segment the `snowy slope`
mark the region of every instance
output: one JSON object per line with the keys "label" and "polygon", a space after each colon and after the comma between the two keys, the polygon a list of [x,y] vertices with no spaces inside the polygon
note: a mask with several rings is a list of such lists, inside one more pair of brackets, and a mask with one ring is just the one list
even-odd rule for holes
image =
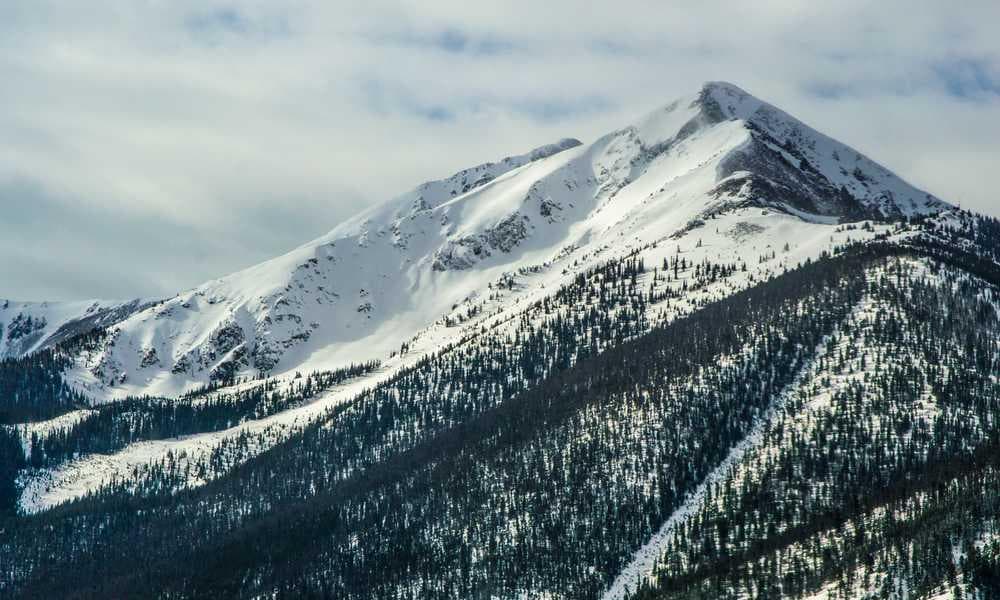
{"label": "snowy slope", "polygon": [[[41,511],[96,490],[113,481],[127,479],[133,472],[165,463],[188,465],[192,473],[200,471],[195,467],[240,435],[263,440],[249,454],[228,458],[230,468],[292,435],[299,429],[327,414],[332,407],[354,400],[362,390],[374,388],[402,369],[414,365],[423,357],[465,337],[475,337],[482,329],[510,333],[538,301],[556,292],[560,286],[595,263],[628,253],[600,245],[589,252],[575,251],[552,263],[549,268],[528,271],[513,278],[513,288],[493,292],[493,300],[480,299],[481,314],[451,328],[440,320],[422,330],[411,342],[407,353],[387,359],[380,370],[330,390],[305,405],[219,431],[168,439],[134,443],[110,455],[90,454],[25,478],[20,508],[28,513]],[[732,277],[699,289],[689,288],[683,297],[662,305],[652,305],[647,316],[650,326],[661,325],[748,286],[763,281],[835,247],[871,239],[893,231],[890,225],[848,229],[828,224],[804,221],[796,216],[742,207],[712,219],[711,226],[653,245],[636,247],[632,241],[620,241],[621,248],[635,248],[649,266],[682,257],[692,265],[708,260],[729,265],[746,261],[747,271],[737,271]],[[664,283],[647,274],[640,279],[641,287],[662,291],[667,287],[677,289],[681,282]],[[33,431],[48,432],[61,426],[62,418],[33,425]],[[203,478],[191,478],[185,485],[196,486],[206,482]],[[281,387],[293,380],[291,376],[277,378]],[[461,314],[464,305],[451,314]]]}
{"label": "snowy slope", "polygon": [[705,111],[719,118],[738,119],[752,132],[752,143],[724,160],[722,175],[732,177],[722,189],[733,190],[739,185],[743,195],[797,212],[850,217],[869,216],[897,217],[936,213],[951,206],[941,200],[906,183],[885,168],[858,152],[816,131],[784,112],[751,96],[734,85],[723,83],[709,83],[705,88],[711,98],[705,100]]}
{"label": "snowy slope", "polygon": [[138,393],[174,395],[209,381],[264,372],[277,375],[385,357],[459,307],[488,295],[489,285],[520,269],[539,266],[559,272],[582,260],[595,261],[605,249],[617,254],[650,242],[694,233],[715,215],[741,208],[765,208],[796,217],[799,222],[831,223],[937,212],[948,205],[915,189],[860,154],[811,129],[777,109],[726,83],[711,84],[587,145],[568,139],[523,155],[465,170],[443,180],[430,182],[341,224],[328,234],[276,259],[206,284],[134,314],[111,329],[101,350],[81,357],[68,379],[100,400]]}
{"label": "snowy slope", "polygon": [[[386,357],[405,343],[409,352],[385,361],[383,371],[322,396],[311,404],[226,430],[184,438],[134,444],[110,456],[83,457],[28,482],[21,508],[32,513],[78,496],[132,470],[180,454],[195,462],[240,433],[259,433],[273,444],[330,408],[448,343],[510,318],[596,263],[640,249],[648,265],[682,252],[687,261],[746,262],[750,268],[725,284],[689,293],[686,302],[673,302],[673,310],[691,309],[852,240],[871,238],[890,227],[844,230],[839,222],[901,214],[905,208],[870,203],[860,190],[852,202],[816,205],[809,193],[821,194],[825,179],[803,175],[782,152],[807,154],[781,138],[777,122],[808,151],[851,156],[871,189],[877,176],[894,198],[927,197],[819,133],[726,85],[713,84],[587,146],[568,141],[538,152],[467,170],[441,181],[428,184],[342,224],[327,235],[274,260],[205,285],[131,317],[112,331],[103,352],[84,358],[71,376],[101,398],[140,392],[173,394],[202,382],[228,362],[244,373],[271,365],[272,375],[340,366],[347,362]],[[474,306],[482,313],[454,328],[447,322]],[[800,192],[780,198],[756,195],[763,186]],[[906,212],[932,212],[948,206],[933,199]],[[513,279],[518,283],[494,301],[498,282]],[[809,155],[835,179],[840,170]],[[723,100],[731,114],[719,117]],[[773,133],[761,134],[765,120]],[[748,170],[731,169],[740,160]]]}
{"label": "snowy slope", "polygon": [[[966,273],[958,274],[924,259],[906,258],[865,273],[874,292],[864,295],[844,321],[826,337],[747,435],[632,557],[602,598],[627,598],[626,588],[635,592],[639,583],[656,582],[655,564],[664,564],[668,556],[682,562],[673,533],[696,521],[706,522],[726,513],[728,501],[736,495],[753,496],[750,492],[733,493],[733,488],[775,479],[773,465],[796,465],[795,470],[784,475],[799,492],[775,495],[774,505],[794,506],[797,514],[808,514],[810,502],[827,501],[838,484],[821,481],[842,468],[835,461],[840,453],[857,457],[875,448],[882,456],[900,456],[902,447],[919,456],[932,454],[927,447],[940,448],[948,412],[958,410],[935,380],[937,376],[961,379],[980,368],[966,360],[959,340],[914,333],[924,324],[920,318],[902,317],[897,304],[886,299],[886,274],[918,282],[920,287],[942,291],[997,310],[996,288]],[[858,561],[850,564],[851,576],[833,577],[815,593],[804,597],[819,599],[846,598],[961,598],[951,590],[956,579],[964,589],[978,584],[962,568],[959,552],[964,542],[948,540],[955,549],[954,568],[947,581],[922,580],[913,565],[890,571],[885,563],[901,560],[892,551],[906,555],[914,549],[883,551],[882,562]],[[828,553],[833,542],[848,548],[857,546],[858,525],[844,522],[791,544],[782,544],[781,553],[805,564],[814,556]],[[873,389],[872,382],[882,380],[901,363],[922,377],[910,392],[888,399],[882,390]],[[880,518],[902,523],[913,508],[899,502],[876,503],[857,520],[875,529]],[[823,440],[825,468],[819,476],[805,468],[801,446],[793,460],[788,457],[801,439]],[[953,421],[968,427],[962,438],[963,444],[986,435],[992,424],[974,415],[962,414]],[[952,363],[944,376],[936,374],[934,362],[947,363],[935,349],[932,361],[920,350],[927,343],[950,347],[963,359]],[[879,325],[890,319],[895,315],[903,334],[890,342],[880,336]],[[831,424],[845,415],[872,445],[868,447],[845,433],[846,427]],[[899,294],[909,309],[926,306],[929,297],[910,292]],[[971,532],[985,531],[988,538],[994,526],[963,514]],[[915,507],[939,492],[914,487]],[[905,591],[909,585],[933,586],[935,592],[918,594]],[[890,426],[895,418],[913,424],[907,430]],[[730,506],[730,514],[747,515],[752,511]],[[924,521],[912,527],[923,532],[933,528]],[[729,552],[738,557],[743,549],[730,545]],[[834,428],[840,429],[835,437],[828,432]],[[877,430],[893,432],[879,437]],[[929,544],[915,551],[926,553]],[[730,591],[731,597],[746,597]]]}
{"label": "snowy slope", "polygon": [[0,359],[19,357],[45,348],[76,335],[93,329],[111,326],[135,312],[156,303],[150,300],[135,300],[124,302],[113,302],[96,300],[72,302],[20,302],[12,300],[0,299]]}

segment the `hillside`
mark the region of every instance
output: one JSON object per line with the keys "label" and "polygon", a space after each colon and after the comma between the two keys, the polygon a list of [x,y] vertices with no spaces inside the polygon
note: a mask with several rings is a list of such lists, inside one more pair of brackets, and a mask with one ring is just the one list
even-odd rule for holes
{"label": "hillside", "polygon": [[[697,231],[707,218],[738,208],[764,208],[814,224],[893,219],[941,211],[946,204],[912,187],[869,159],[728,83],[713,83],[587,145],[568,139],[521,155],[467,169],[445,179],[431,182],[365,212],[286,255],[188,291],[116,321],[101,349],[80,358],[67,378],[93,398],[110,399],[139,394],[178,395],[212,382],[228,382],[239,376],[278,375],[385,357],[454,312],[477,306],[488,311],[489,286],[522,269],[542,267],[548,286],[563,284],[562,270],[595,264],[598,255],[619,254],[668,237],[688,243],[711,232]],[[766,235],[760,241],[765,244],[778,241]]]}
{"label": "hillside", "polygon": [[0,384],[7,387],[0,484],[0,593],[15,597],[530,598],[990,598],[1000,592],[996,460],[1000,453],[1000,222],[960,210],[907,184],[876,163],[728,83],[713,83],[587,145],[570,139],[429,183],[356,217],[286,255],[149,306],[136,306],[78,334],[14,353],[0,365]]}

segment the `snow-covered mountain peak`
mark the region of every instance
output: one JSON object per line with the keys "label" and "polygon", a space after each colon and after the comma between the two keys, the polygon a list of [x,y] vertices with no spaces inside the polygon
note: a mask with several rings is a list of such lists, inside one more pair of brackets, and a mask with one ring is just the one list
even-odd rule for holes
{"label": "snow-covered mountain peak", "polygon": [[458,310],[473,310],[497,283],[518,272],[553,272],[552,286],[572,266],[667,238],[680,239],[716,216],[750,208],[772,211],[804,222],[829,224],[866,219],[891,219],[940,211],[947,204],[906,184],[883,167],[731,84],[712,82],[587,145],[569,138],[517,155],[465,169],[443,179],[426,182],[333,228],[329,233],[282,256],[199,287],[130,316],[111,330],[102,349],[83,358],[70,379],[101,397],[133,393],[175,394],[206,382],[244,375],[341,366],[348,362],[382,358]]}
{"label": "snow-covered mountain peak", "polygon": [[738,173],[750,173],[726,182],[726,191],[732,191],[737,184],[742,187],[741,194],[746,197],[778,204],[784,208],[801,213],[843,217],[853,221],[859,218],[896,218],[937,213],[952,208],[949,204],[908,184],[890,171],[859,152],[815,130],[779,108],[758,99],[736,86],[726,83],[712,82],[705,84],[699,97],[701,112],[715,120],[729,119],[741,121],[751,133],[752,141],[723,164],[720,180]]}
{"label": "snow-covered mountain peak", "polygon": [[683,140],[698,131],[715,126],[725,121],[738,119],[748,121],[756,110],[764,104],[737,86],[723,82],[707,82],[698,90],[679,97],[642,117],[629,128],[644,141],[646,145],[651,147],[661,144]]}

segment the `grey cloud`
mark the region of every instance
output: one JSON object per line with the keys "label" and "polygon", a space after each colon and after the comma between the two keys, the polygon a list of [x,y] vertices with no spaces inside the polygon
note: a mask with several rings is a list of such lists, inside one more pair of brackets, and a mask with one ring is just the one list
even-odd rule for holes
{"label": "grey cloud", "polygon": [[365,79],[359,82],[361,107],[380,115],[401,114],[422,118],[431,121],[453,121],[463,116],[488,115],[499,111],[541,122],[563,121],[583,115],[605,113],[616,105],[615,100],[604,95],[569,95],[556,93],[546,96],[535,96],[527,92],[509,97],[492,96],[487,94],[463,93],[459,92],[442,98],[399,83],[372,79]]}
{"label": "grey cloud", "polygon": [[394,31],[371,34],[367,37],[372,43],[439,51],[454,54],[465,54],[473,56],[489,56],[511,52],[519,47],[518,42],[510,38],[501,38],[492,34],[475,35],[456,27],[446,27],[427,31]]}
{"label": "grey cloud", "polygon": [[[200,226],[181,224],[137,211],[123,212],[52,194],[39,182],[23,179],[0,181],[0,216],[3,234],[0,238],[0,253],[5,257],[0,272],[0,297],[57,300],[89,297],[80,290],[99,289],[103,298],[168,297],[194,283],[220,276],[217,256],[228,256],[227,268],[237,269],[257,263],[323,233],[338,212],[302,199],[291,203],[300,209],[289,214],[288,206],[261,206],[236,214],[232,220]],[[182,265],[182,269],[163,269],[164,263]],[[283,225],[276,230],[272,227],[276,221]]]}
{"label": "grey cloud", "polygon": [[988,58],[961,57],[954,59],[942,61],[935,66],[935,71],[949,93],[962,98],[979,99],[995,99],[1000,96],[1000,60],[995,61]]}
{"label": "grey cloud", "polygon": [[964,1],[961,11],[937,2],[847,0],[836,3],[737,3],[708,0],[694,5],[640,2],[592,3],[585,12],[568,0],[470,5],[456,0],[357,3],[182,0],[170,2],[15,0],[0,5],[0,77],[5,83],[0,113],[0,250],[19,259],[0,262],[0,295],[31,299],[168,294],[268,257],[316,236],[358,210],[433,177],[568,136],[590,140],[712,79],[731,80],[874,157],[934,194],[998,215],[1000,206],[982,176],[1000,161],[1000,50],[993,24],[1000,21],[1000,5],[992,0]]}

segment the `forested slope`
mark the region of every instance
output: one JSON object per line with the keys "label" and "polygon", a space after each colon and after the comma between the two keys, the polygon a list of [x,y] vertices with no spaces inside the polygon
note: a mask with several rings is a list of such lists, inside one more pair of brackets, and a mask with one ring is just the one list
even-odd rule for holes
{"label": "forested slope", "polygon": [[[667,301],[639,283],[649,268],[634,257],[591,271],[535,308],[541,319],[525,318],[515,333],[487,333],[442,351],[357,398],[273,449],[196,489],[168,493],[183,476],[167,464],[82,501],[5,523],[0,568],[13,576],[6,591],[25,597],[98,597],[116,593],[141,596],[152,590],[177,597],[259,596],[370,598],[599,597],[679,507],[692,512],[655,547],[661,556],[653,578],[645,578],[641,597],[803,597],[823,589],[851,597],[865,579],[890,571],[865,589],[927,591],[947,584],[988,591],[995,557],[992,520],[1000,393],[996,380],[998,327],[990,262],[950,251],[938,241],[866,245],[814,262],[656,327],[642,326],[650,305]],[[691,495],[709,475],[715,482],[705,494]],[[730,451],[739,444],[749,448],[734,462]]]}

